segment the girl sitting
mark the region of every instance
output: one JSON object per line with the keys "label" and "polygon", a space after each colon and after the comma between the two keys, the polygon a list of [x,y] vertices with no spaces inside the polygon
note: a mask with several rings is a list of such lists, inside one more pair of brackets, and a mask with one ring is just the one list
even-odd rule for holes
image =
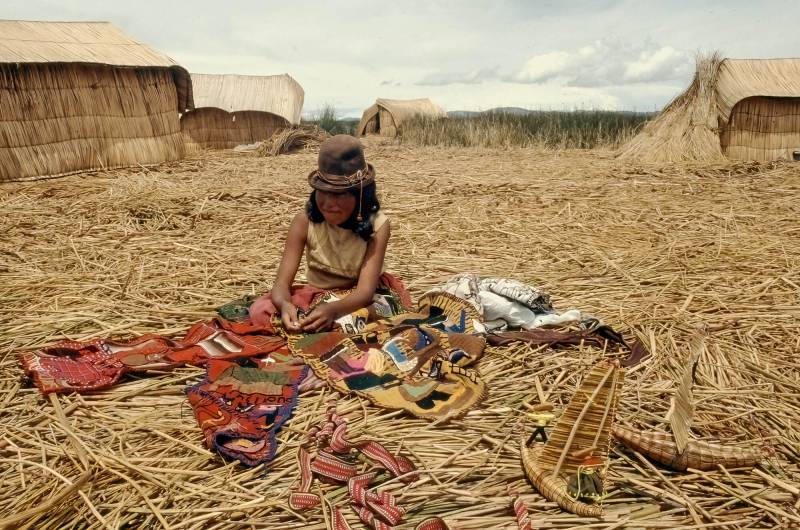
{"label": "girl sitting", "polygon": [[[283,255],[272,291],[253,302],[249,310],[251,321],[257,325],[264,325],[273,313],[279,312],[283,326],[288,332],[317,332],[331,329],[336,320],[371,305],[377,289],[382,285],[398,291],[401,305],[409,305],[408,295],[398,280],[383,272],[385,254],[390,236],[390,222],[382,211],[376,194],[375,171],[371,164],[366,163],[362,146],[358,139],[348,135],[335,135],[321,144],[317,168],[308,175],[308,182],[313,189],[304,212],[296,214],[290,226]],[[321,290],[346,292],[341,298],[318,304],[308,314],[301,317],[299,309],[292,300],[292,286],[304,252],[306,256],[308,284]]]}

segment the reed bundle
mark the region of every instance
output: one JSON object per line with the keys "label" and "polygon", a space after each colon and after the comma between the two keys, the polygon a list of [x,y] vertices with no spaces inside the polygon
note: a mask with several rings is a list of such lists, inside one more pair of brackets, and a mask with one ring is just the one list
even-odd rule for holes
{"label": "reed bundle", "polygon": [[275,156],[318,147],[325,139],[331,136],[327,131],[315,125],[304,125],[285,129],[276,133],[261,145],[257,152],[263,156]]}
{"label": "reed bundle", "polygon": [[644,158],[656,162],[663,162],[687,160],[708,161],[720,161],[723,157],[719,136],[720,123],[718,119],[717,100],[717,77],[722,59],[717,53],[699,58],[694,79],[687,90],[668,104],[658,116],[643,127],[642,131],[620,149],[620,157],[625,158]]}
{"label": "reed bundle", "polygon": [[[769,457],[756,468],[673,472],[612,443],[603,520],[565,513],[535,492],[525,479],[518,448],[533,430],[528,406],[548,401],[559,415],[592,365],[613,353],[587,346],[556,350],[526,346],[491,347],[478,365],[490,391],[487,401],[461,419],[436,423],[381,410],[352,395],[338,400],[354,438],[370,436],[411,459],[423,470],[416,484],[388,483],[408,513],[409,525],[435,514],[461,529],[516,528],[508,489],[520,491],[535,528],[776,528],[799,524],[800,376],[797,361],[800,331],[800,266],[796,197],[800,187],[800,167],[789,164],[631,164],[606,151],[475,150],[418,148],[369,143],[366,156],[376,168],[382,203],[393,223],[387,269],[400,274],[417,295],[461,271],[512,277],[549,289],[557,309],[576,307],[641,337],[653,352],[650,360],[626,372],[616,423],[638,429],[667,430],[664,417],[691,352],[689,342],[699,326],[708,333],[693,387],[695,406],[691,437],[738,446],[765,445]],[[61,339],[181,332],[225,300],[266,290],[274,277],[288,223],[308,199],[306,176],[317,160],[310,149],[289,157],[265,157],[215,152],[154,168],[110,171],[0,186],[0,522],[10,528],[324,529],[323,512],[292,513],[286,500],[298,477],[296,453],[307,429],[321,421],[330,389],[303,394],[294,416],[281,431],[278,456],[270,468],[247,469],[207,452],[182,390],[204,372],[197,367],[131,377],[110,391],[46,398],[22,382],[15,354]],[[348,493],[340,487],[321,485],[326,502],[344,503]]]}

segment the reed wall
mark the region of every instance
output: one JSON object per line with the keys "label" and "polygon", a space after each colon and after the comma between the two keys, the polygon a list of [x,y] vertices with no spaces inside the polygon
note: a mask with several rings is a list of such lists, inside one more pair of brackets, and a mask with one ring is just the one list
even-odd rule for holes
{"label": "reed wall", "polygon": [[0,64],[0,182],[68,174],[85,170],[155,164],[182,158],[184,151],[180,128],[176,87],[172,72],[167,68],[135,68],[88,64]]}

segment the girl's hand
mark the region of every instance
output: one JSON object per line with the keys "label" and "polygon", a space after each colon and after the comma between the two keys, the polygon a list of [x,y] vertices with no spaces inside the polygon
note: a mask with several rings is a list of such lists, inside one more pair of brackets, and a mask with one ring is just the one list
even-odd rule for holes
{"label": "girl's hand", "polygon": [[304,318],[301,326],[303,332],[318,332],[330,330],[333,326],[335,320],[338,316],[335,311],[335,309],[331,304],[323,303],[314,308],[309,315]]}
{"label": "girl's hand", "polygon": [[301,325],[298,316],[298,308],[294,305],[287,302],[281,307],[281,321],[286,331],[295,333],[301,331]]}

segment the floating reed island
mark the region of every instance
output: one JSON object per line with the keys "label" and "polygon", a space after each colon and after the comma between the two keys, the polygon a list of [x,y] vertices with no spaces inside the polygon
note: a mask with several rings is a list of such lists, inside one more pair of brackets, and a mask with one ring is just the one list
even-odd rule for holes
{"label": "floating reed island", "polygon": [[[764,449],[757,466],[674,471],[610,439],[602,518],[573,515],[539,494],[526,478],[519,449],[535,428],[531,407],[551,402],[555,425],[592,367],[617,353],[587,344],[554,349],[523,344],[489,348],[475,366],[486,383],[489,397],[460,418],[433,422],[379,409],[360,397],[339,396],[338,412],[349,424],[351,440],[371,438],[414,462],[420,478],[410,484],[390,480],[385,487],[397,496],[410,526],[436,515],[456,529],[517,528],[511,496],[517,493],[529,511],[534,528],[789,528],[800,524],[800,369],[800,253],[797,197],[800,192],[800,167],[788,162],[660,164],[616,159],[613,152],[527,149],[487,150],[418,148],[367,141],[367,157],[375,167],[382,203],[393,224],[386,267],[403,278],[416,296],[460,272],[512,277],[547,289],[557,309],[578,308],[645,342],[653,355],[626,371],[615,413],[617,426],[644,432],[670,430],[667,414],[692,354],[691,338],[702,328],[706,344],[694,372],[691,439]],[[331,392],[327,387],[300,395],[298,407],[279,435],[278,455],[269,468],[246,468],[208,451],[183,391],[204,374],[200,367],[132,375],[108,391],[45,397],[23,379],[16,355],[65,338],[130,337],[146,333],[179,334],[226,301],[270,288],[290,218],[303,208],[309,191],[305,179],[317,160],[311,149],[278,157],[215,151],[156,167],[94,172],[45,181],[3,184],[0,193],[0,527],[25,529],[110,528],[232,529],[269,528],[316,530],[327,528],[326,514],[319,508],[296,513],[287,502],[300,477],[296,454],[309,429],[324,419]],[[315,482],[314,488],[330,505],[346,502],[347,488]],[[344,509],[345,517],[358,528],[354,514]]]}

